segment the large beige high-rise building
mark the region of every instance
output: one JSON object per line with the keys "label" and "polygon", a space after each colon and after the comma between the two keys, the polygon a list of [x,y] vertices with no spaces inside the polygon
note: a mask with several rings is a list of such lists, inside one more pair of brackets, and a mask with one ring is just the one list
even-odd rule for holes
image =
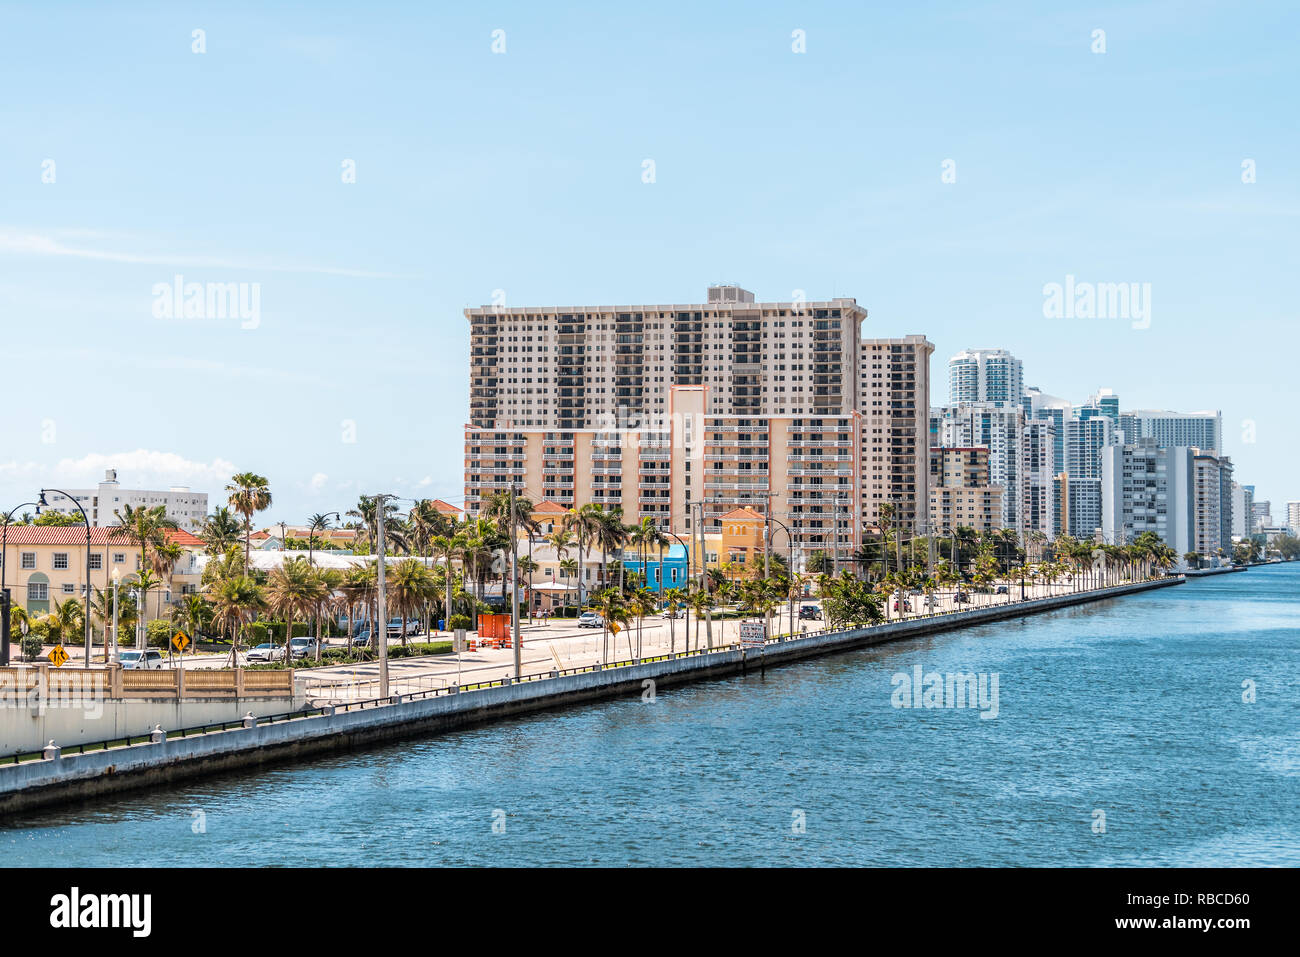
{"label": "large beige high-rise building", "polygon": [[621,507],[627,524],[652,516],[661,527],[685,538],[697,528],[702,508],[707,532],[717,532],[722,514],[747,505],[772,518],[773,549],[785,548],[779,525],[788,525],[797,550],[850,552],[861,542],[862,524],[882,501],[899,500],[908,513],[924,512],[928,466],[925,455],[931,345],[922,336],[863,342],[860,329],[868,313],[851,298],[806,302],[756,302],[752,293],[735,286],[713,286],[703,304],[531,307],[485,306],[464,311],[471,325],[470,421],[466,428],[466,510],[474,514],[488,495],[514,483],[519,494],[573,508],[589,502]]}

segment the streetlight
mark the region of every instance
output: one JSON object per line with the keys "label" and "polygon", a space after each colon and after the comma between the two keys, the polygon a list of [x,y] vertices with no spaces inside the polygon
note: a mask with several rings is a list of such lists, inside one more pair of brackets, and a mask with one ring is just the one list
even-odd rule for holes
{"label": "streetlight", "polygon": [[[309,565],[314,564],[313,557],[313,551],[315,528],[309,528]],[[336,519],[341,521],[341,517],[338,511],[322,514],[321,519],[328,523],[328,519],[332,516]],[[323,531],[328,529],[328,524],[323,524],[320,529]]]}
{"label": "streetlight", "polygon": [[[793,548],[793,537],[790,528],[774,516],[769,516],[770,520],[777,523],[787,533],[789,553],[787,571],[791,586],[793,585],[794,575]],[[790,636],[794,636],[794,603],[793,588],[788,593],[789,608]]]}
{"label": "streetlight", "polygon": [[120,574],[115,564],[112,571],[113,599],[112,644],[106,648],[106,664],[111,664],[117,660],[117,649],[119,638],[118,628],[119,624],[119,590]]}
{"label": "streetlight", "polygon": [[[691,551],[676,533],[665,531],[665,534],[674,539],[686,550],[687,563],[687,579],[688,587],[691,576]],[[685,617],[685,632],[684,645],[687,653],[690,649],[690,607],[687,603]],[[661,596],[663,588],[663,568],[661,563],[659,570],[661,589]]]}
{"label": "streetlight", "polygon": [[91,616],[89,607],[91,567],[91,527],[89,519],[79,502],[67,492],[56,489],[42,489],[39,496],[38,507],[47,507],[46,495],[47,491],[55,492],[63,495],[73,502],[82,516],[86,530],[85,596],[83,600],[83,608],[85,655],[85,667],[89,669],[91,662]]}

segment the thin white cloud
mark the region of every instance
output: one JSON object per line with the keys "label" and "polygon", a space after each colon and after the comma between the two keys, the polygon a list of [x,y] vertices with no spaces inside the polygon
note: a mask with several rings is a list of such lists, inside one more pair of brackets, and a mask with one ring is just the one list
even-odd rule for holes
{"label": "thin white cloud", "polygon": [[117,469],[119,483],[125,488],[168,488],[174,486],[186,486],[198,492],[219,493],[238,470],[233,463],[218,457],[207,463],[190,460],[176,453],[157,450],[139,449],[115,453],[90,453],[78,459],[65,458],[52,465],[29,461],[0,462],[0,484],[29,485],[35,489],[39,487],[87,488],[96,486],[104,479],[106,470]]}
{"label": "thin white cloud", "polygon": [[[211,257],[150,254],[71,246],[52,234],[44,234],[0,226],[0,255],[77,258],[130,265],[154,265],[181,268],[201,268],[317,274],[370,279],[408,279],[417,277],[364,270],[312,265],[283,265],[224,259]],[[63,233],[88,234],[92,231],[70,230]]]}

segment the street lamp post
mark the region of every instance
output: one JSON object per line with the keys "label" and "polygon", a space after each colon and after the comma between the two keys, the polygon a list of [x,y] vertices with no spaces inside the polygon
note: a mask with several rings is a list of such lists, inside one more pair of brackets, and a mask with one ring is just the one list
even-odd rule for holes
{"label": "street lamp post", "polygon": [[86,533],[85,589],[83,601],[84,638],[85,649],[84,662],[87,670],[91,663],[91,617],[89,608],[91,567],[91,527],[89,519],[79,502],[67,492],[56,489],[41,489],[37,507],[47,507],[46,496],[47,491],[56,492],[65,496],[77,507],[85,523]]}
{"label": "street lamp post", "polygon": [[[314,556],[314,529],[309,529],[309,565],[314,564],[313,554]],[[336,519],[341,521],[341,517],[339,512],[335,511],[334,512],[326,513],[320,517],[327,521],[332,516]],[[322,527],[322,531],[328,529],[327,525]]]}
{"label": "street lamp post", "polygon": [[111,664],[117,660],[117,648],[119,640],[119,585],[120,577],[118,569],[115,565],[112,572],[113,597],[112,644],[106,648],[106,664]]}
{"label": "street lamp post", "polygon": [[[788,526],[773,516],[771,520],[777,523],[787,534],[789,554],[788,559],[787,574],[792,586],[794,575],[793,548],[793,536]],[[789,612],[789,627],[791,638],[794,634],[794,603],[793,588],[788,592]]]}
{"label": "street lamp post", "polygon": [[[680,538],[679,536],[671,532],[665,532],[665,534],[674,539],[685,549],[687,560],[687,583],[691,578],[691,551]],[[687,603],[685,617],[685,631],[684,646],[687,653],[690,649],[690,607]],[[663,577],[663,568],[661,563],[659,570],[662,595]]]}

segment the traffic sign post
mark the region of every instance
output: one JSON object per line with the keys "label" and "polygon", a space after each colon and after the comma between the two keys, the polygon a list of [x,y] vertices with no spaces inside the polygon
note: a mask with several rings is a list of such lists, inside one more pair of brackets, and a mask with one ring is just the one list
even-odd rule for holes
{"label": "traffic sign post", "polygon": [[53,665],[58,668],[68,661],[69,657],[61,644],[57,644],[47,656]]}
{"label": "traffic sign post", "polygon": [[179,631],[172,637],[171,644],[176,652],[183,655],[185,648],[189,645],[190,641],[183,631]]}

